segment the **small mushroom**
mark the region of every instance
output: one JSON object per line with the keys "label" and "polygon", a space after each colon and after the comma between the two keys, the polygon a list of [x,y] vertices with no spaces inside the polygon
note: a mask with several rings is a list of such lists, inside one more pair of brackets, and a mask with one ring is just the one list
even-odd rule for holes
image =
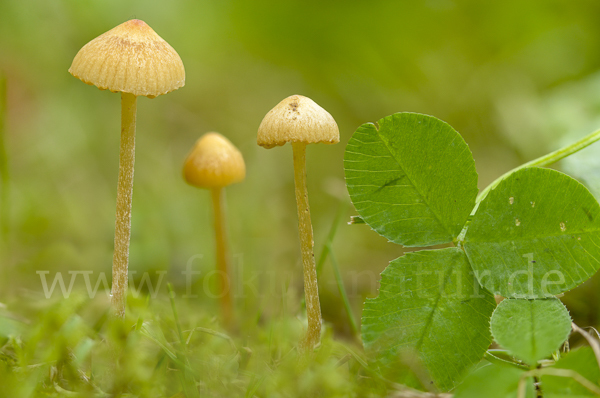
{"label": "small mushroom", "polygon": [[107,89],[113,92],[121,92],[121,135],[115,235],[112,277],[112,304],[117,316],[124,318],[128,277],[128,264],[131,221],[131,207],[134,171],[137,96],[146,96],[150,98],[173,91],[183,86],[185,82],[185,73],[183,64],[176,51],[144,22],[140,20],[132,19],[99,36],[88,43],[77,53],[69,70],[71,74],[86,83],[97,87],[102,90]]}
{"label": "small mushroom", "polygon": [[308,324],[308,330],[302,345],[308,350],[312,350],[320,341],[321,321],[321,312],[318,291],[317,276],[313,248],[314,244],[306,181],[305,157],[307,144],[318,143],[334,144],[339,142],[339,129],[334,119],[330,114],[309,98],[299,95],[293,95],[283,100],[268,113],[262,121],[258,130],[257,143],[267,149],[283,145],[287,142],[292,142],[295,183],[295,190],[299,222],[299,232],[304,273],[304,285]]}
{"label": "small mushroom", "polygon": [[245,180],[245,164],[241,153],[229,140],[220,134],[212,132],[204,135],[197,141],[184,163],[183,172],[184,179],[191,185],[210,190],[213,204],[216,251],[217,272],[219,276],[217,296],[220,298],[221,310],[225,324],[230,324],[232,317],[231,276],[229,268],[229,257],[227,249],[227,240],[225,216],[226,205],[224,195],[224,187]]}

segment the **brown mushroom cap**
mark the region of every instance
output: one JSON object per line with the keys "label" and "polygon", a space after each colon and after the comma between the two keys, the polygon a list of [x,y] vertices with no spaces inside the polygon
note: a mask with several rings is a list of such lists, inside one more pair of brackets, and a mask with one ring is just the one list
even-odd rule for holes
{"label": "brown mushroom cap", "polygon": [[102,90],[107,89],[113,92],[124,92],[152,98],[175,90],[185,85],[185,71],[181,59],[175,50],[144,22],[136,19],[132,19],[99,36],[88,43],[77,53],[69,70],[71,74],[88,84],[96,86]]}
{"label": "brown mushroom cap", "polygon": [[226,138],[218,133],[211,132],[204,135],[196,142],[192,150],[185,161],[183,171],[184,179],[190,184],[202,188],[214,188],[223,187],[234,183],[241,182],[245,177],[245,164],[241,152]]}
{"label": "brown mushroom cap", "polygon": [[266,114],[259,127],[257,139],[258,145],[268,148],[283,145],[288,142],[319,143],[335,144],[339,142],[339,128],[331,115],[311,99],[300,95],[292,95],[282,101]]}

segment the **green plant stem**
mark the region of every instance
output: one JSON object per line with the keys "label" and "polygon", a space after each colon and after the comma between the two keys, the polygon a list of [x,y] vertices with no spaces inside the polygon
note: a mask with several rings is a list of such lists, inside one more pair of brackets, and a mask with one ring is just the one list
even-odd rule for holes
{"label": "green plant stem", "polygon": [[[596,131],[569,145],[538,158],[521,165],[503,174],[491,183],[478,194],[474,208],[471,213],[471,216],[475,214],[481,202],[486,198],[490,191],[497,187],[501,182],[516,171],[529,167],[542,167],[550,165],[567,157],[575,153],[600,140],[600,130],[596,130]],[[464,241],[469,222],[467,221],[460,234],[454,239],[454,243],[460,247]]]}
{"label": "green plant stem", "polygon": [[519,381],[517,398],[526,398],[526,382],[528,377],[540,377],[544,375],[560,377],[571,378],[595,395],[600,396],[600,388],[577,372],[569,369],[545,368],[536,369],[523,373]]}
{"label": "green plant stem", "polygon": [[358,325],[350,304],[342,276],[338,262],[333,250],[333,239],[334,239],[341,221],[345,214],[348,207],[348,202],[341,200],[336,214],[326,239],[321,254],[317,263],[317,279],[320,275],[328,255],[331,260],[331,264],[333,268],[333,274],[343,303],[350,322],[350,326],[355,336],[358,336]]}
{"label": "green plant stem", "polygon": [[519,368],[519,369],[524,370],[529,370],[529,367],[519,364],[515,362],[506,360],[498,357],[488,350],[488,351],[485,352],[484,357],[487,360],[492,363],[495,363],[501,365],[508,365]]}
{"label": "green plant stem", "polygon": [[358,326],[351,307],[345,288],[336,257],[330,246],[329,246],[330,257],[338,289],[344,305],[350,324],[352,331],[355,336],[358,336],[359,334]]}
{"label": "green plant stem", "polygon": [[357,323],[355,318],[348,298],[339,267],[339,264],[333,250],[333,241],[337,232],[340,223],[346,212],[348,205],[346,201],[341,200],[338,210],[325,243],[324,247],[316,267],[318,278],[320,274],[328,255],[331,261],[337,286],[350,322],[350,325],[354,335],[358,336],[359,333]]}
{"label": "green plant stem", "polygon": [[112,305],[116,316],[124,319],[126,303],[128,282],[128,265],[131,223],[131,212],[134,172],[137,97],[129,93],[122,93],[121,106],[122,123],[121,130],[119,174],[118,181],[114,248],[112,278]]}
{"label": "green plant stem", "polygon": [[348,205],[347,201],[340,200],[340,203],[336,215],[332,224],[328,235],[326,239],[324,247],[316,266],[317,272],[317,277],[319,277],[321,273],[324,264],[332,248],[332,243],[334,239],[338,229],[340,223],[343,216],[345,215]]}
{"label": "green plant stem", "polygon": [[171,283],[167,284],[168,289],[170,302],[178,334],[180,350],[183,352],[185,348],[183,334],[180,324],[178,314],[175,303],[175,293]]}
{"label": "green plant stem", "polygon": [[239,352],[235,343],[233,339],[229,336],[223,333],[210,329],[202,327],[196,327],[192,329],[184,331],[184,333],[189,333],[188,337],[186,341],[188,345],[194,332],[197,331],[208,334],[227,340],[234,352]]}
{"label": "green plant stem", "polygon": [[178,376],[182,385],[186,398],[193,397],[199,397],[199,395],[193,374],[190,370],[191,367],[188,359],[185,353],[186,349],[186,345],[183,338],[183,334],[178,314],[175,303],[175,294],[171,282],[168,285],[169,296],[175,323],[179,340],[178,344],[179,348],[176,352],[177,363],[181,364]]}
{"label": "green plant stem", "polygon": [[9,179],[8,156],[6,148],[5,128],[6,122],[7,96],[7,90],[6,79],[0,70],[0,239],[2,244],[7,244],[8,239],[9,225],[8,219],[9,217]]}
{"label": "green plant stem", "polygon": [[565,158],[583,149],[599,140],[600,140],[600,130],[596,130],[596,131],[569,145],[526,163],[507,172],[495,180],[479,193],[476,202],[478,204],[486,197],[489,192],[493,189],[503,180],[518,170],[529,167],[542,167],[547,166]]}
{"label": "green plant stem", "polygon": [[317,275],[313,248],[314,244],[312,228],[306,183],[306,144],[302,143],[292,142],[295,182],[295,191],[299,222],[299,233],[304,274],[304,284],[306,307],[308,322],[308,330],[301,347],[311,352],[320,341],[321,323],[321,311],[318,290]]}
{"label": "green plant stem", "polygon": [[214,213],[214,225],[215,233],[217,273],[218,279],[218,289],[217,296],[219,297],[223,322],[227,326],[231,325],[233,308],[231,293],[231,280],[229,268],[229,261],[227,249],[227,240],[225,222],[225,210],[224,189],[221,187],[211,189],[211,193]]}

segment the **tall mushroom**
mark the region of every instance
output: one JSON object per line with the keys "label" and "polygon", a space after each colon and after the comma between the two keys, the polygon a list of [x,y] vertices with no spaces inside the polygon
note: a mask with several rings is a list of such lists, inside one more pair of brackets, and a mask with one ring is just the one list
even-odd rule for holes
{"label": "tall mushroom", "polygon": [[257,143],[267,149],[283,145],[288,142],[292,142],[294,168],[295,190],[299,222],[299,232],[304,273],[304,285],[308,324],[307,334],[303,342],[303,347],[311,351],[320,340],[321,322],[321,312],[318,291],[317,276],[313,248],[314,244],[313,235],[306,184],[306,176],[305,157],[307,144],[318,143],[334,144],[339,142],[339,129],[333,117],[326,111],[309,98],[299,95],[293,95],[283,100],[268,113],[262,121],[258,130]]}
{"label": "tall mushroom", "polygon": [[232,317],[231,276],[229,268],[229,258],[227,248],[227,241],[225,217],[225,204],[223,188],[234,183],[241,182],[245,177],[245,164],[241,153],[229,140],[220,134],[212,132],[204,135],[197,141],[184,164],[183,171],[184,179],[191,185],[201,188],[210,189],[213,203],[218,281],[218,296],[220,300],[223,319],[226,324],[230,324]]}
{"label": "tall mushroom", "polygon": [[132,19],[99,36],[88,43],[77,53],[69,70],[71,74],[86,83],[97,87],[102,90],[107,89],[113,92],[121,92],[121,131],[120,154],[112,277],[112,305],[117,316],[123,318],[125,313],[126,297],[128,278],[128,265],[134,168],[137,96],[146,96],[150,98],[173,91],[183,86],[185,82],[185,71],[181,59],[175,50],[144,22],[136,19]]}

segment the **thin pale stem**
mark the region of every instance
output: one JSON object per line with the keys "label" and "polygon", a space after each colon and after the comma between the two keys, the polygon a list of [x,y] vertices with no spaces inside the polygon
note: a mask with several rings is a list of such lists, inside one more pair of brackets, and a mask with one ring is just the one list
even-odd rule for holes
{"label": "thin pale stem", "polygon": [[225,209],[224,190],[220,187],[211,189],[214,214],[215,242],[216,242],[216,256],[218,283],[218,290],[217,295],[220,301],[223,322],[227,325],[231,324],[232,316],[232,311],[233,307],[231,293],[231,281],[229,267],[229,260],[227,248],[227,238],[225,222]]}
{"label": "thin pale stem", "polygon": [[599,367],[600,367],[600,342],[592,337],[589,333],[579,327],[573,322],[572,325],[572,330],[582,335],[588,342],[592,349],[594,353]]}
{"label": "thin pale stem", "polygon": [[136,117],[137,97],[129,93],[122,93],[121,106],[122,118],[118,182],[113,263],[112,278],[112,305],[116,316],[124,318],[125,314],[128,280],[128,265],[131,222],[131,210],[133,187],[134,172]]}
{"label": "thin pale stem", "polygon": [[599,140],[600,140],[600,130],[597,130],[574,143],[528,162],[509,171],[498,178],[489,185],[482,191],[480,193],[477,198],[477,204],[481,202],[486,197],[490,190],[494,189],[499,183],[513,173],[521,169],[529,167],[542,167],[547,166],[565,158],[583,149]]}
{"label": "thin pale stem", "polygon": [[304,280],[305,298],[308,322],[308,328],[306,336],[303,342],[303,347],[310,351],[320,342],[321,322],[321,312],[318,292],[317,275],[313,249],[314,243],[306,183],[306,169],[305,165],[306,161],[306,144],[302,143],[292,143],[293,152],[295,183],[295,192],[297,204],[299,223],[299,232],[304,275]]}

